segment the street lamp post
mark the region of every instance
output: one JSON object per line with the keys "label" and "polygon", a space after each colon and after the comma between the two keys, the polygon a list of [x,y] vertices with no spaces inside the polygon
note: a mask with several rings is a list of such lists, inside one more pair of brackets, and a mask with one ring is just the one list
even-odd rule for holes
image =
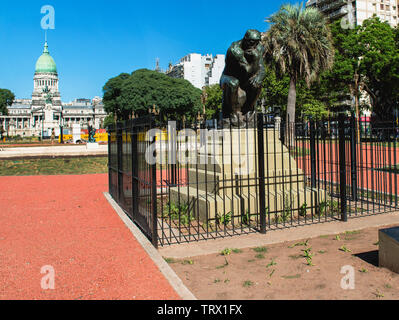
{"label": "street lamp post", "polygon": [[62,107],[61,105],[60,121],[60,143],[62,144],[64,143],[63,136],[63,112]]}
{"label": "street lamp post", "polygon": [[44,136],[44,106],[42,109],[41,122],[42,122],[41,127],[42,127],[41,134],[41,139],[43,144]]}

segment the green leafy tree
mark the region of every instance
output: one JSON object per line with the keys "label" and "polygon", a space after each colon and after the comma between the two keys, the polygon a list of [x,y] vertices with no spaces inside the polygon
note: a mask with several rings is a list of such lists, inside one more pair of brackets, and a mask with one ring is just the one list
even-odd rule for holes
{"label": "green leafy tree", "polygon": [[205,107],[205,114],[207,119],[212,119],[217,118],[219,113],[222,109],[223,92],[219,85],[215,84],[216,85],[207,86],[204,88],[202,96],[204,105]]}
{"label": "green leafy tree", "polygon": [[129,79],[130,75],[126,73],[122,73],[122,74],[107,81],[103,88],[103,96],[104,110],[109,114],[113,114],[119,119],[127,119],[131,115],[131,111],[121,101],[121,96],[122,86],[125,81]]}
{"label": "green leafy tree", "polygon": [[281,109],[285,114],[290,80],[288,76],[278,76],[275,68],[271,65],[267,65],[265,68],[266,75],[262,85],[262,91],[260,97],[263,103],[266,108],[273,108],[277,107]]}
{"label": "green leafy tree", "polygon": [[107,115],[104,119],[104,121],[102,126],[105,128],[106,128],[112,124],[114,124],[116,121],[116,119],[113,113],[111,113]]}
{"label": "green leafy tree", "polygon": [[268,20],[272,25],[264,38],[264,42],[267,61],[269,57],[275,62],[280,74],[287,74],[290,79],[287,106],[287,121],[294,122],[296,118],[295,113],[297,93],[297,85],[299,80],[303,79],[309,88],[314,81],[318,80],[321,74],[332,67],[334,59],[334,53],[330,29],[324,16],[317,8],[303,8],[303,4],[292,5],[288,4],[282,6],[278,12],[271,16]]}
{"label": "green leafy tree", "polygon": [[6,89],[0,89],[0,114],[4,115],[8,115],[8,107],[12,105],[14,101],[15,97],[15,96],[10,90]]}
{"label": "green leafy tree", "polygon": [[354,102],[353,110],[359,119],[361,106],[360,97],[362,92],[366,92],[369,96],[372,110],[378,120],[386,120],[391,119],[398,101],[399,83],[399,38],[397,34],[398,31],[394,29],[386,22],[381,22],[377,16],[364,21],[363,24],[358,26],[353,29],[343,29],[338,21],[330,26],[332,32],[335,50],[335,62],[333,67],[326,77],[334,91],[348,92]]}
{"label": "green leafy tree", "polygon": [[134,72],[130,75],[123,74],[115,78],[109,80],[104,87],[104,102],[107,112],[113,112],[120,119],[128,119],[133,113],[139,116],[147,114],[149,110],[155,109],[160,113],[163,118],[178,119],[186,118],[191,118],[197,115],[202,109],[201,98],[201,90],[196,88],[189,82],[183,79],[175,79],[161,73],[145,69],[141,69]]}
{"label": "green leafy tree", "polygon": [[360,86],[369,94],[372,108],[377,120],[393,120],[394,110],[398,107],[399,85],[399,49],[395,31],[387,22],[382,22],[376,17],[364,21],[359,31],[358,37],[362,52],[359,64],[360,82]]}

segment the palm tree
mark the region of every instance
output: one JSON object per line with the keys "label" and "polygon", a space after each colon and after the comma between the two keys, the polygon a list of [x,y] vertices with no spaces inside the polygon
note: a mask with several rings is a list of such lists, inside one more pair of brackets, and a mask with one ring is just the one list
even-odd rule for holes
{"label": "palm tree", "polygon": [[[299,80],[303,79],[309,87],[311,83],[317,80],[323,71],[331,69],[334,61],[334,51],[331,33],[326,19],[322,13],[316,8],[310,7],[304,8],[302,3],[294,5],[287,4],[282,6],[279,11],[265,21],[273,24],[263,37],[263,43],[265,47],[265,60],[276,66],[277,70],[280,74],[288,74],[290,78],[290,82],[287,106],[287,127],[294,127],[295,118],[296,96],[296,87]],[[288,134],[293,140],[294,130]]]}

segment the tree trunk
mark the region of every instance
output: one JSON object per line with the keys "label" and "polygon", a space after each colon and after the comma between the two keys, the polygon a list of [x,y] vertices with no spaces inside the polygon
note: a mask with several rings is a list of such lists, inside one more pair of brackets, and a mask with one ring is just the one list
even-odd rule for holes
{"label": "tree trunk", "polygon": [[287,147],[294,147],[295,137],[295,122],[296,100],[296,80],[294,76],[292,76],[290,80],[290,85],[289,89],[287,106],[286,129],[286,133],[285,142]]}

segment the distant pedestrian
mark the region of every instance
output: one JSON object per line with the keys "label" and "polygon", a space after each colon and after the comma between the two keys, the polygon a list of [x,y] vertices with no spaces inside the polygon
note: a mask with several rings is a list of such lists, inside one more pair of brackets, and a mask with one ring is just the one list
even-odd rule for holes
{"label": "distant pedestrian", "polygon": [[51,135],[51,144],[54,144],[55,138],[55,131],[53,127]]}

